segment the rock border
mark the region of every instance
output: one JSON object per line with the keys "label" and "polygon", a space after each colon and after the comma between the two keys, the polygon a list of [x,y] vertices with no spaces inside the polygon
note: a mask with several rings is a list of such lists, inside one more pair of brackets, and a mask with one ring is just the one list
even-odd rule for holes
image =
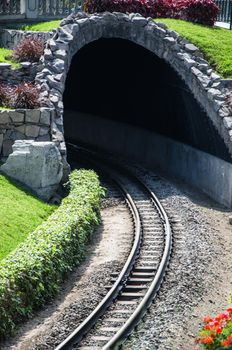
{"label": "rock border", "polygon": [[19,68],[14,68],[13,64],[7,63],[0,63],[0,83],[4,83],[17,84],[21,83],[23,81],[33,82],[37,73],[40,69],[38,63],[25,62],[21,62]]}
{"label": "rock border", "polygon": [[157,22],[150,18],[145,18],[138,14],[126,14],[114,12],[114,13],[104,12],[106,13],[95,14],[89,15],[85,13],[79,13],[76,15],[71,15],[61,22],[61,26],[47,43],[44,55],[41,59],[42,68],[41,72],[37,73],[35,81],[41,86],[42,97],[48,98],[47,106],[56,110],[56,114],[53,126],[53,141],[57,141],[60,146],[61,154],[65,156],[66,152],[63,131],[63,94],[65,87],[65,82],[72,58],[82,47],[91,42],[103,38],[120,38],[129,40],[151,51],[164,60],[176,71],[190,89],[198,102],[203,108],[227,146],[232,156],[232,113],[231,108],[227,105],[227,100],[232,91],[232,80],[222,78],[214,72],[207,61],[203,59],[203,55],[197,47],[189,42],[174,31],[168,29],[165,24]]}

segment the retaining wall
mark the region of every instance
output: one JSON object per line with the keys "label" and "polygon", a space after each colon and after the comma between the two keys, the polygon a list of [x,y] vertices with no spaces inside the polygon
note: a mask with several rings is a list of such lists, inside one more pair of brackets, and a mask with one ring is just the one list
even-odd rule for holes
{"label": "retaining wall", "polygon": [[54,114],[54,111],[46,108],[40,108],[42,109],[28,110],[23,109],[11,110],[0,110],[0,158],[4,158],[9,156],[12,151],[12,146],[15,140],[26,140],[47,141],[51,141],[51,127]]}
{"label": "retaining wall", "polygon": [[114,153],[136,161],[155,171],[158,169],[187,183],[199,189],[208,195],[216,201],[232,209],[232,164],[213,156],[181,143],[147,130],[143,129],[127,124],[121,123],[82,113],[65,111],[65,135],[66,139],[81,143],[85,143],[105,151]]}
{"label": "retaining wall", "polygon": [[20,30],[2,29],[1,27],[0,32],[0,46],[3,47],[7,48],[12,49],[16,46],[25,38],[31,37],[34,38],[38,38],[44,41],[45,42],[52,37],[53,33],[54,32],[45,32],[25,31]]}
{"label": "retaining wall", "polygon": [[11,64],[5,63],[0,63],[0,82],[6,83],[17,84],[23,81],[27,81],[31,82],[35,80],[35,77],[39,69],[39,63],[22,62],[19,68],[14,68]]}

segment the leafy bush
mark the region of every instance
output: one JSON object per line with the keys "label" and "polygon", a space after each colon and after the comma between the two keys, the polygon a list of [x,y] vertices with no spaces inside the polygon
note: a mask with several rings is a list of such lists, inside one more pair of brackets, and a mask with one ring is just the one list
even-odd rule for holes
{"label": "leafy bush", "polygon": [[39,100],[40,94],[39,90],[36,86],[31,83],[28,83],[24,82],[15,87],[13,97],[13,104],[14,108],[30,108],[28,109],[38,108],[40,105]]}
{"label": "leafy bush", "polygon": [[93,171],[82,170],[74,171],[70,176],[70,193],[62,202],[59,208],[40,226],[32,233],[28,237],[26,241],[20,245],[5,259],[1,261],[0,266],[0,338],[4,339],[14,331],[16,324],[20,322],[31,315],[33,310],[37,309],[43,304],[56,294],[60,283],[67,272],[72,270],[73,267],[78,265],[84,254],[85,247],[90,235],[100,220],[99,210],[101,198],[105,191],[100,187],[97,175]]}
{"label": "leafy bush", "polygon": [[203,322],[204,320],[204,325],[202,331],[200,331],[198,336],[196,340],[200,347],[194,350],[220,350],[225,349],[232,350],[232,307],[228,307],[226,312],[220,314],[213,318],[208,316],[204,317]]}
{"label": "leafy bush", "polygon": [[148,1],[144,0],[92,0],[86,0],[83,5],[85,11],[90,13],[107,11],[114,12],[113,11],[127,13],[125,12],[134,13],[138,13],[146,17],[166,17],[171,16],[172,12],[172,0],[152,0]]}
{"label": "leafy bush", "polygon": [[34,62],[38,62],[40,58],[43,54],[45,45],[43,40],[38,39],[30,37],[23,39],[14,49],[12,58],[17,61],[21,62],[25,61]]}
{"label": "leafy bush", "polygon": [[31,83],[24,82],[20,84],[15,86],[14,86],[7,84],[0,84],[0,106],[2,106],[12,108],[27,108],[31,109],[40,107],[40,92],[38,88],[33,84]]}
{"label": "leafy bush", "polygon": [[213,25],[216,19],[219,9],[215,3],[211,0],[112,0],[85,0],[83,7],[85,11],[90,13],[107,11],[112,12],[114,11],[119,12],[139,13],[145,17],[160,18],[160,17],[167,18],[175,18],[184,19],[190,21],[209,25]]}
{"label": "leafy bush", "polygon": [[185,0],[177,2],[177,9],[178,9],[180,13],[180,17],[178,18],[184,19],[191,22],[203,24],[212,26],[215,22],[219,11],[219,7],[217,6],[213,0]]}

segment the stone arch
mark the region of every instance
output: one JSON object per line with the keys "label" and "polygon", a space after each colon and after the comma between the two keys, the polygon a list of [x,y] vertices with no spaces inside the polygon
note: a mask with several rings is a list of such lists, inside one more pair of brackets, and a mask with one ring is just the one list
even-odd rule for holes
{"label": "stone arch", "polygon": [[41,86],[42,96],[48,98],[46,105],[55,110],[54,117],[52,123],[52,138],[59,146],[61,153],[65,157],[66,151],[63,132],[63,95],[67,75],[73,56],[85,45],[102,38],[119,38],[131,41],[147,49],[152,52],[160,58],[165,60],[178,74],[189,88],[198,102],[204,109],[221,137],[232,155],[232,120],[231,111],[227,105],[227,98],[232,88],[232,81],[222,79],[218,76],[204,59],[202,54],[199,49],[185,40],[175,32],[167,28],[165,24],[148,19],[136,14],[107,13],[88,15],[84,13],[80,13],[75,16],[70,16],[61,23],[61,28],[59,28],[51,40],[48,41],[44,55],[41,60],[42,65],[41,70],[36,77],[36,82]]}

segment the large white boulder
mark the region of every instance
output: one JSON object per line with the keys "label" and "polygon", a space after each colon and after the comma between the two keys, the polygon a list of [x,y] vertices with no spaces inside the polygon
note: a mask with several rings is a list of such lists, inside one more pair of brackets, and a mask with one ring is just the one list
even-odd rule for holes
{"label": "large white boulder", "polygon": [[38,142],[31,140],[16,140],[13,146],[13,153],[11,153],[5,163],[0,168],[3,173],[25,185],[31,189],[42,199],[46,201],[50,199],[56,190],[61,180],[63,173],[63,169],[60,152],[53,142]]}

